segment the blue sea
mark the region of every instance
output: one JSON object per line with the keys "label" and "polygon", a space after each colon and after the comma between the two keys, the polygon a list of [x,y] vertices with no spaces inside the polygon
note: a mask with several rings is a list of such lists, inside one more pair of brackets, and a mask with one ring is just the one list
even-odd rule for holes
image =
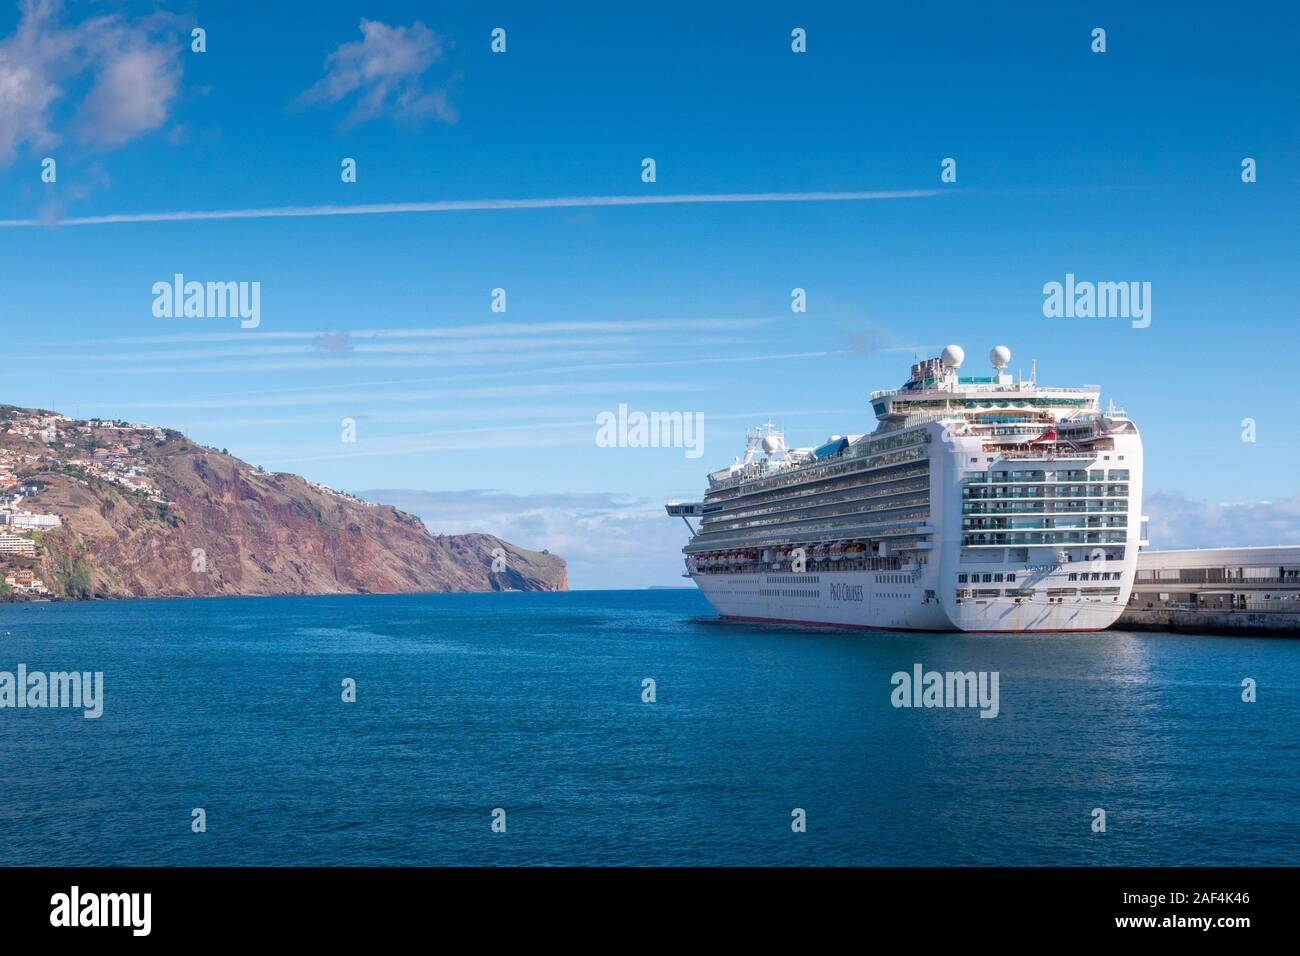
{"label": "blue sea", "polygon": [[[1300,640],[1135,633],[1024,636],[829,632],[720,623],[694,590],[159,600],[0,606],[0,671],[103,671],[105,712],[98,720],[60,709],[0,709],[0,865],[578,864],[655,865],[1300,864]],[[891,674],[924,669],[999,673],[999,715],[989,720],[970,708],[895,708]],[[1242,702],[1242,679],[1257,681],[1257,702]],[[191,832],[194,808],[203,808],[207,832]],[[1106,810],[1106,832],[1093,832],[1094,807]],[[356,681],[356,702],[342,701],[346,678]],[[491,828],[496,808],[505,810],[505,833]],[[655,702],[642,701],[645,679],[654,680]],[[801,809],[807,832],[791,827]]]}

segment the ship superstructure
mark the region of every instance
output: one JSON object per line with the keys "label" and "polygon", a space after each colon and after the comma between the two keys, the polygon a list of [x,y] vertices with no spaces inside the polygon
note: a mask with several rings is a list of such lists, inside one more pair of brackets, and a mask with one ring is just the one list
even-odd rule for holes
{"label": "ship superstructure", "polygon": [[782,434],[770,423],[750,432],[744,455],[711,475],[702,501],[668,503],[668,514],[700,521],[685,549],[686,570],[720,615],[731,619],[878,629],[990,631],[1065,631],[1105,629],[1119,616],[1128,602],[1141,536],[1142,447],[1138,429],[1120,408],[1100,406],[1100,386],[1050,387],[1009,375],[1010,350],[998,345],[990,354],[991,375],[961,376],[964,351],[953,344],[938,357],[917,362],[903,387],[872,392],[870,399],[878,425],[869,435],[834,435],[817,447],[788,449]]}

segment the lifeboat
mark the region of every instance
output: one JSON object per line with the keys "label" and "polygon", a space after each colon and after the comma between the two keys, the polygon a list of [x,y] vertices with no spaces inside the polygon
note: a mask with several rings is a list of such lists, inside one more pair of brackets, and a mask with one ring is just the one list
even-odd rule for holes
{"label": "lifeboat", "polygon": [[844,551],[843,545],[837,543],[829,548],[828,554],[830,559],[833,561],[838,561],[842,559]]}

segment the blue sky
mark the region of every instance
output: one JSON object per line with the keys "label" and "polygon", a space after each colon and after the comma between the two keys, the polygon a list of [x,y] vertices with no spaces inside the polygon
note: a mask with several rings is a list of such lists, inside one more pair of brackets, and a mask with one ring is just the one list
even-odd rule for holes
{"label": "blue sky", "polygon": [[[778,3],[719,8],[670,3],[626,13],[516,5],[332,4],[328,6],[98,4],[13,4],[0,11],[0,228],[6,351],[0,401],[164,423],[248,460],[355,491],[383,489],[441,532],[485,530],[569,557],[575,587],[679,584],[681,525],[662,516],[661,501],[700,493],[706,472],[739,452],[745,428],[771,414],[797,445],[873,427],[865,393],[903,381],[914,349],[962,343],[976,372],[994,343],[1012,348],[1014,370],[1037,358],[1040,382],[1101,385],[1144,429],[1154,544],[1187,546],[1297,541],[1295,372],[1277,360],[1297,346],[1296,261],[1300,15],[1290,5],[1255,5],[1249,15],[1200,5],[928,6],[911,10]],[[862,191],[934,193],[876,200],[611,206],[75,224],[78,218],[151,213],[498,199]],[[190,280],[261,282],[260,326],[245,330],[231,318],[156,318],[150,287],[180,271]],[[705,414],[704,458],[673,449],[597,448],[594,416],[618,406]],[[1151,282],[1152,321],[1044,318],[1042,286],[1069,273],[1091,280]],[[790,313],[791,288],[807,289],[808,313]],[[957,159],[957,183],[939,182],[944,157]],[[357,183],[340,182],[342,158],[357,160]],[[1258,182],[1241,182],[1242,158],[1258,161]],[[488,50],[494,27],[506,29],[507,53]],[[807,53],[790,51],[792,28],[807,30]],[[57,159],[57,182],[40,181],[42,158]],[[207,31],[207,52],[189,50],[194,25]],[[1090,51],[1092,28],[1107,30],[1105,54]],[[657,182],[641,182],[642,158],[655,158]],[[1258,441],[1241,441],[1244,417],[1257,420]],[[489,311],[496,287],[507,292],[507,313]],[[355,419],[357,441],[342,442],[341,419]]]}

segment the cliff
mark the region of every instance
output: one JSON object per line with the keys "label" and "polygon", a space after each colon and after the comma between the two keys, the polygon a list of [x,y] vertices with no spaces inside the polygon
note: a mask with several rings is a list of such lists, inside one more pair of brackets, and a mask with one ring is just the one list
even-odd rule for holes
{"label": "cliff", "polygon": [[10,510],[58,515],[62,526],[30,532],[36,543],[36,556],[3,555],[5,568],[31,568],[55,596],[88,597],[308,594],[567,589],[566,562],[548,553],[524,550],[487,534],[434,535],[415,517],[388,506],[369,503],[291,474],[262,471],[228,454],[196,444],[174,430],[96,420],[74,420],[48,412],[0,405],[0,477]]}

